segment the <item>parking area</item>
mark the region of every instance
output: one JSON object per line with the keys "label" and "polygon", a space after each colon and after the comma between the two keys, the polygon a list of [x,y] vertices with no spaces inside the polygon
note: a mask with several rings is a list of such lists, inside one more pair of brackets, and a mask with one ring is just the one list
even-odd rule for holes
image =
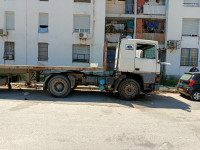
{"label": "parking area", "polygon": [[17,149],[21,150],[32,149],[80,149],[84,150],[93,149],[114,149],[118,150],[141,149],[195,149],[199,149],[200,143],[200,102],[190,101],[190,98],[182,97],[176,93],[154,93],[150,95],[141,95],[136,101],[126,101],[120,100],[111,93],[102,93],[98,91],[86,90],[75,90],[68,98],[58,99],[51,97],[48,93],[41,90],[13,90],[9,91],[5,89],[0,89],[0,149]]}

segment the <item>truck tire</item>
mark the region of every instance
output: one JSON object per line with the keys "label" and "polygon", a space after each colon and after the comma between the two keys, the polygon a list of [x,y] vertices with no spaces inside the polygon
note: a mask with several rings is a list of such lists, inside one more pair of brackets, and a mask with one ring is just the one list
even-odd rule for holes
{"label": "truck tire", "polygon": [[121,98],[122,99],[128,100],[132,100],[137,97],[140,93],[140,87],[138,83],[139,82],[134,81],[136,80],[130,79],[126,79],[122,81],[119,86],[118,91]]}
{"label": "truck tire", "polygon": [[70,82],[67,78],[67,77],[60,75],[59,76],[55,76],[51,78],[48,84],[48,90],[50,94],[57,98],[62,98],[66,97],[70,94],[71,90]]}

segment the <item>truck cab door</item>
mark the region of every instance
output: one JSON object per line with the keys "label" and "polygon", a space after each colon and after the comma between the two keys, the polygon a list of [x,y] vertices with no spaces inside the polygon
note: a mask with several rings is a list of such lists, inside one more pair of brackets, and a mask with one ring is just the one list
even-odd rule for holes
{"label": "truck cab door", "polygon": [[[135,59],[135,43],[131,40],[123,39],[125,40],[122,40],[119,50],[119,56],[118,67],[118,71],[127,72],[134,72],[135,67],[134,63],[135,63],[134,57]],[[117,61],[117,56],[116,59]]]}
{"label": "truck cab door", "polygon": [[142,73],[154,73],[158,72],[157,69],[158,65],[157,58],[158,57],[157,54],[157,45],[153,43],[137,43],[136,45],[136,49],[135,66],[135,72]]}

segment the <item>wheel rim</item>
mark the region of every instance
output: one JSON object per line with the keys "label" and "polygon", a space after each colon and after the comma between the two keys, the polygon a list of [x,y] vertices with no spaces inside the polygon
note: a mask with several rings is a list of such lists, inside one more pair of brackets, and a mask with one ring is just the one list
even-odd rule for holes
{"label": "wheel rim", "polygon": [[59,79],[55,79],[51,81],[52,88],[51,89],[52,93],[58,96],[60,96],[64,94],[64,92],[65,94],[67,90],[68,92],[68,88],[69,88],[66,82],[64,81],[66,80]]}
{"label": "wheel rim", "polygon": [[194,99],[199,101],[200,99],[200,93],[199,92],[195,92],[193,95],[193,97]]}
{"label": "wheel rim", "polygon": [[56,83],[55,83],[54,87],[55,91],[60,92],[62,92],[64,89],[64,84],[62,82],[58,82]]}
{"label": "wheel rim", "polygon": [[137,88],[135,84],[133,83],[126,83],[125,82],[124,86],[123,90],[124,88],[124,93],[128,96],[136,95],[137,93]]}

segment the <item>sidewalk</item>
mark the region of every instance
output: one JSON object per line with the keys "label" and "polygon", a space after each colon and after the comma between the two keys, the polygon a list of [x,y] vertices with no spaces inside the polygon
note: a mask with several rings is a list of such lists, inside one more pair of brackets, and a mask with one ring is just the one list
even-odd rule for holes
{"label": "sidewalk", "polygon": [[176,87],[172,87],[160,85],[159,90],[159,91],[164,92],[177,92],[177,88]]}

